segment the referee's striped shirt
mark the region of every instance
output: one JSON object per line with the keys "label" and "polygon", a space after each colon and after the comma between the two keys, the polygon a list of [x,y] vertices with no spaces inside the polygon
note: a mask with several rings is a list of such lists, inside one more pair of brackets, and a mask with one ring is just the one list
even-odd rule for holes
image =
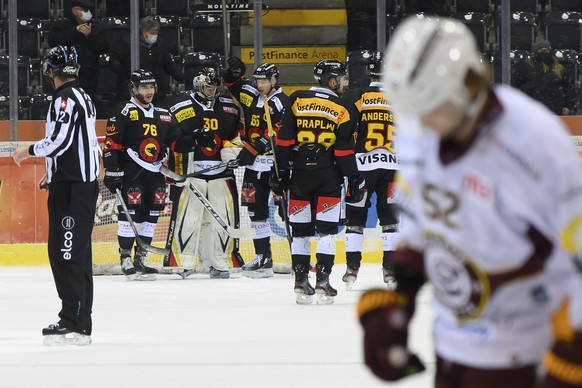
{"label": "referee's striped shirt", "polygon": [[97,179],[100,171],[99,154],[99,147],[96,134],[95,125],[96,118],[95,107],[89,95],[79,88],[78,81],[72,81],[64,84],[54,92],[52,103],[47,114],[46,131],[46,137],[32,145],[29,149],[29,154],[37,156],[44,156],[46,161],[47,182],[71,181],[82,182],[91,182]]}

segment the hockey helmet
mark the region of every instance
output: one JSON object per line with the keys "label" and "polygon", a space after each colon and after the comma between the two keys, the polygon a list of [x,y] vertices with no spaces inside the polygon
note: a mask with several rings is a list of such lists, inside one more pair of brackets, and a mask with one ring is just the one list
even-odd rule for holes
{"label": "hockey helmet", "polygon": [[77,77],[79,72],[80,66],[78,62],[78,56],[75,47],[71,46],[64,46],[60,45],[50,49],[43,61],[43,75],[49,75],[49,69],[52,69],[55,75],[61,75]]}
{"label": "hockey helmet", "polygon": [[368,62],[367,69],[368,75],[372,77],[380,78],[382,75],[382,64],[383,56],[381,52],[374,52],[370,57]]}
{"label": "hockey helmet", "polygon": [[211,67],[203,67],[200,72],[198,76],[194,77],[193,82],[193,89],[202,97],[208,99],[214,99],[218,94],[218,89],[214,94],[213,96],[208,96],[204,91],[204,87],[216,87],[217,89],[221,86],[221,77],[217,73],[215,69]]}
{"label": "hockey helmet", "polygon": [[322,86],[326,86],[331,78],[337,78],[347,74],[347,70],[346,65],[336,60],[321,60],[315,65],[314,70],[314,77],[317,82]]}
{"label": "hockey helmet", "polygon": [[143,94],[138,93],[138,89],[140,85],[144,85],[153,84],[156,92],[157,92],[157,84],[154,73],[147,70],[139,69],[133,71],[130,77],[130,92],[132,96],[133,96],[143,103],[147,103]]}
{"label": "hockey helmet", "polygon": [[276,65],[269,63],[263,63],[255,69],[253,73],[253,77],[255,80],[262,79],[271,80],[272,76],[279,80],[280,73]]}
{"label": "hockey helmet", "polygon": [[383,81],[386,92],[390,95],[396,112],[420,115],[430,113],[448,101],[466,109],[470,106],[470,100],[464,79],[470,69],[479,74],[485,74],[486,70],[481,60],[473,34],[465,25],[452,19],[445,18],[438,20],[418,19],[411,16],[398,26],[388,45],[383,67]]}

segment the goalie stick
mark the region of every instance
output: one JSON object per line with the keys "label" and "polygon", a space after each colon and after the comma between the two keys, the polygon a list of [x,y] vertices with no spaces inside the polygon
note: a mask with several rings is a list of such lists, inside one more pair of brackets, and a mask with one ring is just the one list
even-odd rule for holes
{"label": "goalie stick", "polygon": [[195,172],[187,174],[182,175],[175,172],[165,166],[161,166],[160,172],[167,177],[177,182],[183,182],[188,178],[192,178],[199,177],[207,173],[207,172],[222,168],[238,168],[238,160],[234,159],[227,162],[224,162],[214,166]]}
{"label": "goalie stick", "polygon": [[119,201],[130,225],[135,235],[135,239],[138,246],[147,251],[156,254],[164,256],[170,253],[169,249],[159,248],[146,243],[142,240],[138,234],[138,231],[130,215],[129,211],[125,202],[122,196],[121,191],[117,187],[116,192],[117,200]]}
{"label": "goalie stick", "polygon": [[[275,148],[275,133],[273,129],[272,124],[270,113],[268,106],[268,101],[267,96],[262,96],[265,113],[265,117],[268,129],[268,133],[271,146],[271,150],[273,155],[273,163],[275,171],[276,177],[279,180],[279,171],[277,163]],[[287,194],[284,190],[280,198],[279,203],[282,208],[283,218],[284,223],[285,227],[286,235],[290,248],[292,243],[292,239],[287,210]]]}
{"label": "goalie stick", "polygon": [[[233,238],[253,238],[256,232],[252,229],[241,229],[230,226],[216,210],[203,194],[197,189],[193,183],[189,183],[189,188],[210,214],[226,232],[230,236]],[[178,174],[162,165],[160,172],[169,178],[175,180],[184,180],[193,174],[182,175]],[[174,179],[175,177],[179,179]]]}

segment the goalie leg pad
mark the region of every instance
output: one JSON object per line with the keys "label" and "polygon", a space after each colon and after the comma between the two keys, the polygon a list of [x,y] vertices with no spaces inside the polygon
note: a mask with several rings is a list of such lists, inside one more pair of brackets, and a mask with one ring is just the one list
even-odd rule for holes
{"label": "goalie leg pad", "polygon": [[[193,268],[199,247],[199,243],[203,217],[205,213],[203,206],[190,190],[183,190],[179,200],[177,204],[178,208],[174,234],[171,245],[173,254],[178,265],[185,268]],[[192,180],[199,181],[189,177],[188,181]]]}

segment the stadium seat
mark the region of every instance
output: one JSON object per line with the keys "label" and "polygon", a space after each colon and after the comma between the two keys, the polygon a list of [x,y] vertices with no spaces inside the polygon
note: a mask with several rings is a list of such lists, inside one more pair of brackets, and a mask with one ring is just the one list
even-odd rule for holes
{"label": "stadium seat", "polygon": [[156,13],[159,15],[174,15],[182,17],[187,17],[189,14],[189,0],[156,0]]}
{"label": "stadium seat", "polygon": [[181,18],[178,16],[156,16],[156,20],[160,23],[160,35],[169,51],[173,55],[181,55],[181,37],[182,29]]}
{"label": "stadium seat", "polygon": [[35,94],[32,94],[29,99],[28,110],[28,120],[45,120],[47,115],[50,104],[52,100],[52,95],[44,93],[39,93]]}
{"label": "stadium seat", "polygon": [[[501,55],[500,51],[497,51],[492,54],[490,59],[491,67],[492,79],[494,83],[501,83],[502,79],[501,70]],[[529,60],[530,50],[512,50],[510,53],[511,64],[512,78],[511,84],[514,85],[513,68],[516,63],[521,62]]]}
{"label": "stadium seat", "polygon": [[[17,34],[18,54],[20,55],[27,56],[33,59],[37,59],[40,58],[41,41],[41,31],[42,25],[40,20],[35,18],[27,18],[23,19],[17,19]],[[8,50],[8,26],[6,25],[4,29],[4,46],[7,50],[7,53],[10,54]]]}
{"label": "stadium seat", "polygon": [[[18,65],[18,94],[21,96],[28,96],[29,92],[31,72],[32,72],[32,62],[30,57],[26,56],[19,56],[17,61]],[[0,95],[9,94],[9,55],[0,55]]]}
{"label": "stadium seat", "polygon": [[110,56],[107,54],[102,54],[99,58],[99,71],[97,77],[97,84],[95,93],[92,97],[96,107],[97,114],[97,118],[102,119],[109,118],[112,114],[116,99],[117,83],[118,75],[110,69]]}
{"label": "stadium seat", "polygon": [[452,18],[456,19],[465,24],[471,31],[474,35],[476,39],[479,51],[483,53],[489,51],[490,49],[488,41],[489,33],[489,27],[491,24],[490,15],[478,12],[467,12],[465,13],[456,13],[452,14]]}
{"label": "stadium seat", "polygon": [[[130,2],[127,0],[105,0],[106,17],[118,17],[116,18],[125,17],[130,17]],[[145,14],[144,4],[144,0],[139,0],[139,7],[140,17],[143,17]]]}
{"label": "stadium seat", "polygon": [[[534,13],[534,14],[541,11],[541,0],[511,0],[510,5],[510,11],[515,12],[522,11]],[[500,7],[501,0],[497,0],[498,6]]]}
{"label": "stadium seat", "polygon": [[549,12],[546,17],[546,39],[550,41],[553,49],[571,49],[577,51],[581,51],[582,14],[577,12]]}
{"label": "stadium seat", "polygon": [[[10,118],[10,98],[8,94],[0,94],[0,120],[9,120]],[[19,114],[18,112],[19,118],[19,119],[23,119],[22,114],[21,108],[22,106],[22,102],[20,98],[18,98]]]}
{"label": "stadium seat", "polygon": [[222,14],[218,13],[200,13],[192,16],[190,20],[191,38],[192,47],[195,51],[224,53],[223,27]]}
{"label": "stadium seat", "polygon": [[534,14],[527,12],[514,12],[511,16],[511,50],[531,50],[533,42],[535,41],[537,26]]}
{"label": "stadium seat", "polygon": [[453,13],[457,13],[478,12],[486,14],[492,13],[493,9],[493,4],[491,0],[458,0],[452,6]]}
{"label": "stadium seat", "polygon": [[568,77],[574,81],[578,90],[580,86],[579,72],[580,64],[577,51],[571,50],[563,49],[565,50],[553,50],[553,54],[559,62],[565,67]]}
{"label": "stadium seat", "polygon": [[569,11],[582,12],[582,1],[578,0],[547,0],[550,11]]}
{"label": "stadium seat", "polygon": [[17,18],[35,18],[43,20],[47,20],[51,19],[51,0],[29,0],[25,1],[19,1],[17,7]]}
{"label": "stadium seat", "polygon": [[213,67],[219,74],[224,57],[221,54],[213,52],[190,52],[185,55],[183,59],[183,68],[185,79],[185,90],[191,90],[193,78],[198,75],[201,69],[205,67]]}
{"label": "stadium seat", "polygon": [[130,21],[128,17],[106,17],[101,20],[101,25],[104,31],[105,36],[107,41],[108,41],[109,47],[113,47],[120,41],[125,40],[129,40],[130,30]]}
{"label": "stadium seat", "polygon": [[367,74],[367,67],[370,57],[373,53],[373,51],[365,50],[359,51],[351,51],[347,53],[347,58],[346,62],[349,79],[349,89],[353,89],[365,87],[369,84],[369,77]]}

